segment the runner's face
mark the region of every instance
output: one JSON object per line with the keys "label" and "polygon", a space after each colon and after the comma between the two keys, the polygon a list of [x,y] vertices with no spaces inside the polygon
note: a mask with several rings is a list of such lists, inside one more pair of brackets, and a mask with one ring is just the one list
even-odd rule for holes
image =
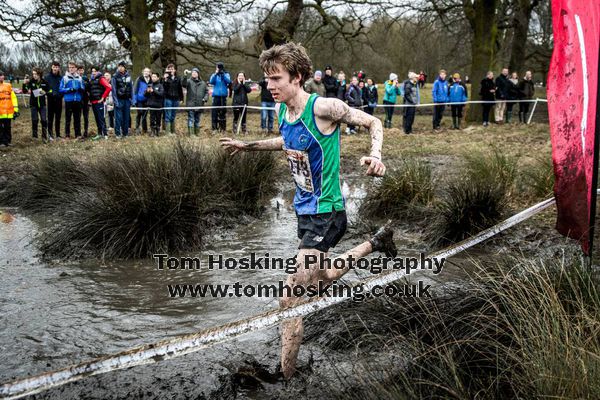
{"label": "runner's face", "polygon": [[275,101],[279,103],[288,101],[296,95],[300,89],[300,76],[292,78],[288,72],[278,64],[275,65],[275,71],[267,72],[268,82],[267,88],[271,93]]}

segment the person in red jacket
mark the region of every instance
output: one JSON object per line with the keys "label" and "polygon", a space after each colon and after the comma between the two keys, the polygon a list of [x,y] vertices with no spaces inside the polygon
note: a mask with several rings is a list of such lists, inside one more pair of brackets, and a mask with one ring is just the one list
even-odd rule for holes
{"label": "person in red jacket", "polygon": [[108,139],[105,116],[104,109],[105,111],[105,101],[110,94],[112,87],[108,82],[102,73],[95,68],[92,67],[87,89],[90,101],[97,128],[97,134],[91,140],[98,140],[102,138]]}

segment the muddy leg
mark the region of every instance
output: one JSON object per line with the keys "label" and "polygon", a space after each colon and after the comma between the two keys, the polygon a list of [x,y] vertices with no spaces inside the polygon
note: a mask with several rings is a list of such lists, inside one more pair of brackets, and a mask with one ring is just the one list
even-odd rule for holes
{"label": "muddy leg", "polygon": [[[282,327],[281,340],[282,344],[281,363],[282,371],[285,379],[289,379],[295,373],[297,359],[303,335],[303,323],[302,318],[293,318],[282,321]],[[306,285],[313,282],[318,276],[317,269],[308,270],[304,269],[304,257],[308,254],[319,256],[321,252],[315,249],[301,249],[297,256],[297,272],[289,276],[286,283],[291,288],[297,285]],[[283,297],[280,302],[280,306],[284,308],[292,306],[303,300],[303,298],[291,296],[293,297]]]}

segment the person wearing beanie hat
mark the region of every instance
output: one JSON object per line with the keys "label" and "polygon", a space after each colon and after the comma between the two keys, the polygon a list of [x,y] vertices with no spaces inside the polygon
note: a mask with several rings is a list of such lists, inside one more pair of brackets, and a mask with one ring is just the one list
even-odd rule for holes
{"label": "person wearing beanie hat", "polygon": [[325,96],[329,98],[333,98],[337,97],[338,90],[339,86],[339,82],[333,75],[333,71],[331,66],[327,65],[325,69],[325,75],[323,78],[323,84],[325,88]]}
{"label": "person wearing beanie hat", "polygon": [[[204,106],[208,99],[208,86],[205,81],[201,79],[199,68],[193,67],[191,71],[191,78],[186,74],[190,71],[186,71],[185,75],[182,81],[182,85],[186,90],[186,107],[200,107]],[[190,109],[188,112],[188,134],[198,136],[200,132],[200,121],[203,110],[201,109]]]}
{"label": "person wearing beanie hat", "polygon": [[454,104],[451,104],[451,108],[453,124],[453,129],[460,129],[460,125],[463,114],[464,103],[468,100],[468,94],[467,87],[461,82],[460,74],[456,73],[453,76],[453,81],[449,88],[449,102]]}
{"label": "person wearing beanie hat", "polygon": [[111,87],[115,116],[115,135],[118,139],[127,137],[129,135],[130,121],[130,110],[134,95],[132,80],[124,62],[120,62],[117,69],[111,80]]}
{"label": "person wearing beanie hat", "polygon": [[420,102],[419,75],[412,71],[408,72],[408,80],[403,82],[403,102],[406,106],[403,110],[403,129],[405,134],[411,134],[416,112],[416,107]]}
{"label": "person wearing beanie hat", "polygon": [[134,93],[133,101],[133,105],[139,108],[143,108],[143,110],[137,110],[135,129],[136,134],[144,133],[148,133],[148,128],[147,115],[149,114],[147,109],[147,100],[146,91],[151,82],[151,72],[150,68],[144,68],[141,75],[136,79],[133,89]]}
{"label": "person wearing beanie hat", "polygon": [[212,128],[213,134],[219,131],[226,131],[226,107],[227,99],[232,81],[229,73],[225,71],[223,62],[217,62],[215,72],[210,76],[209,83],[213,86],[212,99],[213,97],[212,105],[219,108],[213,108],[211,116],[212,120]]}
{"label": "person wearing beanie hat", "polygon": [[324,97],[326,93],[325,86],[322,81],[322,72],[318,69],[314,74],[312,78],[307,81],[304,86],[304,90],[309,94],[316,93],[320,96]]}
{"label": "person wearing beanie hat", "polygon": [[402,94],[400,86],[400,82],[398,80],[398,75],[394,73],[390,73],[389,80],[385,82],[385,89],[383,101],[384,106],[386,115],[384,125],[385,128],[392,128],[392,119],[396,102],[398,96]]}
{"label": "person wearing beanie hat", "polygon": [[11,145],[12,136],[11,131],[11,125],[12,119],[19,117],[19,110],[17,98],[10,83],[4,82],[4,72],[0,70],[0,145],[3,145],[7,147]]}

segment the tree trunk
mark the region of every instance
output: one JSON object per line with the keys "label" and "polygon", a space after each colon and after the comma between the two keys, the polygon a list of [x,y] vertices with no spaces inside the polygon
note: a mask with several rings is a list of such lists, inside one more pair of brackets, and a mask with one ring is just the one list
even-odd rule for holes
{"label": "tree trunk", "polygon": [[510,71],[516,71],[522,76],[524,72],[523,70],[526,57],[526,47],[529,24],[533,8],[537,5],[538,1],[536,0],[514,0],[513,35],[512,39],[511,54],[509,65]]}
{"label": "tree trunk", "polygon": [[269,48],[275,45],[286,43],[292,39],[296,31],[304,7],[303,0],[288,0],[288,5],[285,13],[282,19],[277,26],[270,25],[265,28],[261,40],[265,48]]}
{"label": "tree trunk", "polygon": [[131,33],[130,48],[131,57],[133,65],[132,70],[134,76],[141,73],[143,68],[150,66],[150,31],[151,27],[146,0],[130,0],[128,7],[129,21],[131,21],[130,30]]}
{"label": "tree trunk", "polygon": [[[471,27],[473,35],[472,39],[471,90],[471,100],[478,100],[479,86],[480,81],[485,77],[487,71],[494,69],[496,58],[496,41],[498,30],[496,16],[497,0],[475,0],[471,5],[469,1],[464,1],[464,10]],[[481,105],[471,104],[469,108],[468,117],[468,121],[480,121],[482,117]]]}
{"label": "tree trunk", "polygon": [[163,25],[163,36],[159,52],[159,57],[162,67],[165,68],[170,63],[177,64],[176,34],[177,28],[177,13],[179,2],[179,0],[166,0],[164,6],[164,10],[161,21]]}

